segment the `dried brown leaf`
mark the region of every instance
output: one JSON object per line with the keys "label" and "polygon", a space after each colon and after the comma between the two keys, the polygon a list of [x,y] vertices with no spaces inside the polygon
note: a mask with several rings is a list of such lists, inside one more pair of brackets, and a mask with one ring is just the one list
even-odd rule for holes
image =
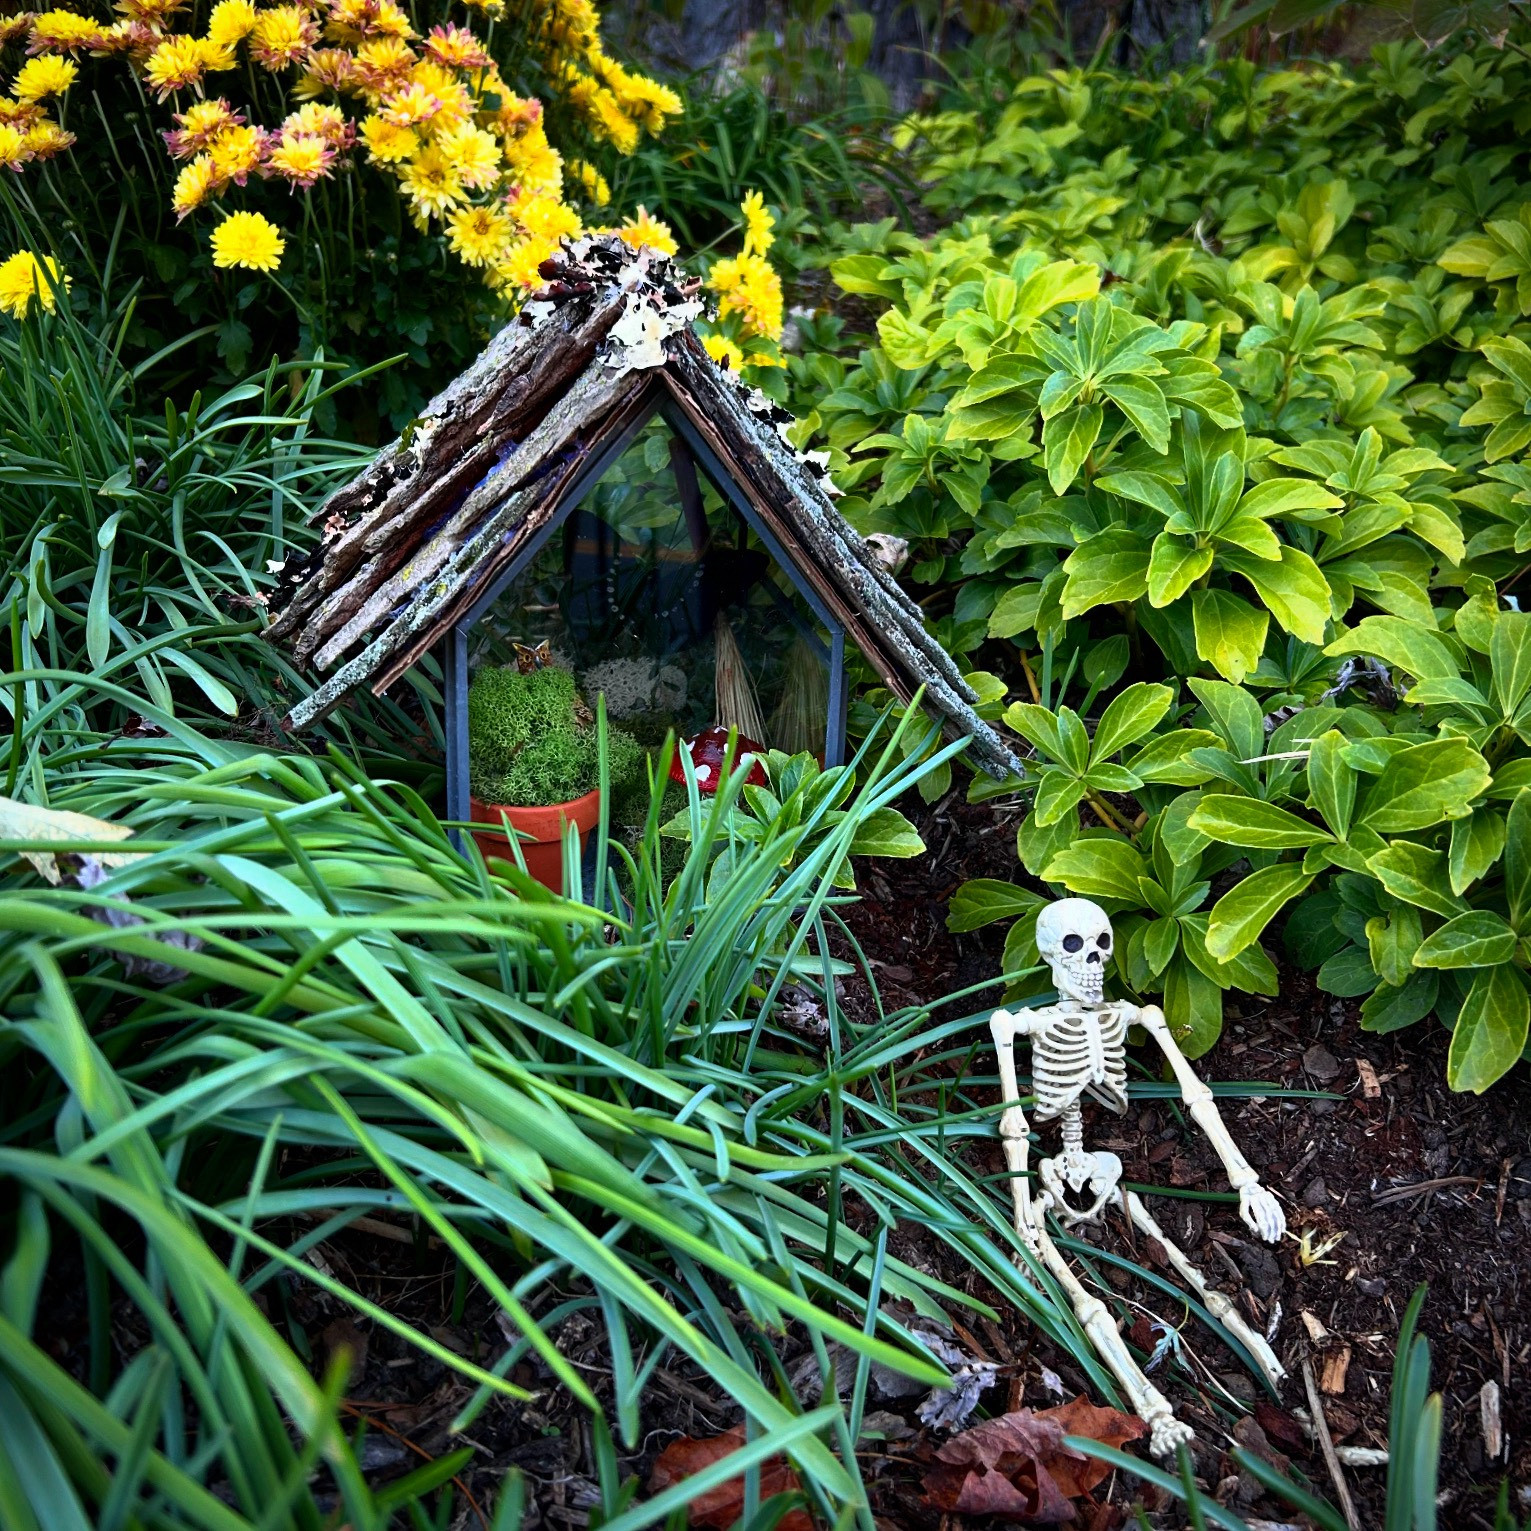
{"label": "dried brown leaf", "polygon": [[939,1449],[925,1479],[926,1500],[932,1508],[947,1513],[1032,1524],[1058,1524],[1075,1519],[1071,1500],[1087,1493],[1107,1476],[1111,1469],[1063,1443],[1065,1433],[1089,1437],[1117,1447],[1146,1433],[1146,1426],[1138,1418],[1092,1405],[1083,1397],[1045,1411],[1017,1410],[983,1423],[951,1439]]}
{"label": "dried brown leaf", "polygon": [[[654,1464],[648,1481],[651,1495],[700,1472],[739,1449],[746,1440],[742,1424],[715,1438],[682,1438],[668,1444]],[[741,1474],[693,1498],[688,1508],[690,1525],[716,1531],[727,1531],[744,1511],[744,1480]],[[783,1456],[775,1456],[760,1464],[760,1495],[762,1502],[780,1493],[801,1490],[800,1480]],[[813,1531],[812,1520],[804,1510],[795,1509],[780,1521],[781,1531]]]}

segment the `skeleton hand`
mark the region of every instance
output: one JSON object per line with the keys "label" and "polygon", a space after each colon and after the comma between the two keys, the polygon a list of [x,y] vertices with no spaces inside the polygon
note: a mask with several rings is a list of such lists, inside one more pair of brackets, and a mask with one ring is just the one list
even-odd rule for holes
{"label": "skeleton hand", "polygon": [[1162,1458],[1174,1455],[1179,1446],[1186,1445],[1195,1438],[1193,1428],[1169,1414],[1153,1419],[1151,1426],[1150,1452],[1153,1456]]}
{"label": "skeleton hand", "polygon": [[1277,1243],[1286,1230],[1286,1218],[1283,1210],[1273,1194],[1256,1181],[1240,1189],[1240,1215],[1248,1227],[1267,1243]]}

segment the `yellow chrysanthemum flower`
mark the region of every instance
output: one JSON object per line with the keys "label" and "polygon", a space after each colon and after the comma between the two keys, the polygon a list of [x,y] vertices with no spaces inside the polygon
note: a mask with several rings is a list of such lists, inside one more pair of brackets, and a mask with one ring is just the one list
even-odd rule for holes
{"label": "yellow chrysanthemum flower", "polygon": [[185,4],[187,0],[118,0],[117,7],[128,20],[144,23],[156,31],[162,31],[166,21]]}
{"label": "yellow chrysanthemum flower", "polygon": [[414,81],[387,97],[380,114],[387,121],[402,127],[420,127],[428,124],[442,113],[445,103],[424,84]]}
{"label": "yellow chrysanthemum flower", "polygon": [[562,185],[562,157],[550,146],[540,125],[518,138],[507,138],[504,143],[505,158],[515,180],[523,189],[558,194]]}
{"label": "yellow chrysanthemum flower", "polygon": [[76,142],[76,135],[63,129],[53,121],[45,118],[27,127],[24,137],[25,145],[34,159],[45,160],[71,147]]}
{"label": "yellow chrysanthemum flower", "polygon": [[62,273],[56,261],[50,256],[39,257],[29,250],[15,252],[0,265],[0,310],[19,320],[26,318],[34,298],[47,313],[55,312],[58,288],[68,289],[71,280]]}
{"label": "yellow chrysanthemum flower", "polygon": [[219,179],[211,155],[202,153],[184,165],[177,177],[172,194],[172,210],[176,213],[178,222],[207,201],[219,187]]}
{"label": "yellow chrysanthemum flower", "polygon": [[746,255],[764,256],[774,241],[774,220],[766,208],[761,194],[757,191],[750,191],[740,207],[745,221],[745,232],[742,252]]}
{"label": "yellow chrysanthemum flower", "polygon": [[572,163],[570,167],[578,184],[587,198],[597,206],[607,206],[611,199],[611,193],[609,185],[605,178],[594,166],[583,160],[577,160]]}
{"label": "yellow chrysanthemum flower", "polygon": [[312,49],[306,57],[304,70],[289,89],[292,98],[302,101],[313,100],[327,92],[359,92],[354,56],[343,48]]}
{"label": "yellow chrysanthemum flower", "polygon": [[737,373],[741,371],[745,363],[745,357],[741,348],[725,336],[718,334],[703,336],[703,346],[714,361]]}
{"label": "yellow chrysanthemum flower", "polygon": [[628,218],[617,232],[624,242],[635,248],[649,247],[668,255],[675,255],[679,247],[669,226],[662,221],[653,218],[641,204],[635,217]]}
{"label": "yellow chrysanthemum flower", "polygon": [[437,140],[437,145],[459,180],[468,188],[484,189],[496,183],[501,173],[501,158],[499,145],[493,135],[467,123],[441,135]]}
{"label": "yellow chrysanthemum flower", "polygon": [[210,14],[208,24],[208,38],[221,47],[231,49],[250,35],[256,27],[258,14],[252,0],[218,0]]}
{"label": "yellow chrysanthemum flower", "polygon": [[323,138],[308,133],[285,137],[269,154],[266,161],[266,169],[306,190],[312,187],[319,178],[328,176],[335,152],[332,146]]}
{"label": "yellow chrysanthemum flower", "polygon": [[220,181],[243,184],[248,175],[259,167],[264,154],[264,140],[259,128],[244,126],[227,129],[216,137],[208,149]]}
{"label": "yellow chrysanthemum flower", "polygon": [[719,316],[725,318],[732,313],[739,313],[746,335],[778,340],[782,331],[784,303],[780,277],[762,256],[742,254],[738,257],[717,261],[707,279],[707,286],[719,294]]}
{"label": "yellow chrysanthemum flower", "polygon": [[22,65],[12,85],[12,96],[20,102],[35,103],[56,95],[62,95],[75,81],[78,71],[75,63],[55,55],[44,55],[29,59]]}
{"label": "yellow chrysanthemum flower", "polygon": [[407,164],[401,177],[401,183],[416,215],[421,218],[438,217],[460,204],[465,198],[465,189],[444,158],[434,146],[428,145],[418,156]]}
{"label": "yellow chrysanthemum flower", "polygon": [[251,54],[269,71],[279,70],[302,58],[318,40],[318,27],[301,5],[287,4],[259,12],[251,37]]}
{"label": "yellow chrysanthemum flower", "polygon": [[413,129],[389,122],[377,115],[370,115],[360,122],[359,133],[372,159],[382,163],[395,164],[411,158],[419,151],[421,141]]}
{"label": "yellow chrysanthemum flower", "polygon": [[315,135],[339,147],[344,146],[350,136],[348,123],[341,109],[329,103],[310,102],[291,113],[282,121],[281,130],[284,136],[303,134]]}
{"label": "yellow chrysanthemum flower", "polygon": [[32,157],[32,152],[26,142],[26,134],[10,123],[0,123],[0,168],[19,170],[24,163]]}
{"label": "yellow chrysanthemum flower", "polygon": [[525,233],[533,238],[555,243],[560,237],[577,235],[583,226],[576,211],[554,197],[538,194],[519,197],[513,205],[512,212],[518,224]]}
{"label": "yellow chrysanthemum flower", "polygon": [[504,210],[493,205],[460,209],[452,214],[447,221],[448,237],[451,248],[467,264],[480,267],[491,265],[502,258],[509,246],[514,233],[513,222]]}
{"label": "yellow chrysanthemum flower", "polygon": [[620,154],[627,155],[636,151],[640,138],[639,128],[623,111],[615,96],[607,90],[598,89],[592,94],[588,122],[597,135],[610,141]]}
{"label": "yellow chrysanthemum flower", "polygon": [[207,39],[187,36],[169,36],[159,43],[150,56],[145,67],[145,79],[161,101],[181,89],[197,85],[204,72],[226,70],[235,67],[236,59],[232,51]]}
{"label": "yellow chrysanthemum flower", "polygon": [[286,243],[276,226],[261,214],[242,211],[230,214],[212,233],[211,242],[214,266],[225,269],[235,267],[268,272],[278,268]]}
{"label": "yellow chrysanthemum flower", "polygon": [[538,268],[543,261],[558,250],[557,241],[537,238],[527,238],[514,245],[494,270],[495,286],[510,286],[524,290],[534,290],[546,284]]}
{"label": "yellow chrysanthemum flower", "polygon": [[65,9],[55,9],[36,15],[32,21],[29,51],[48,51],[70,52],[95,45],[102,39],[102,27],[98,22]]}

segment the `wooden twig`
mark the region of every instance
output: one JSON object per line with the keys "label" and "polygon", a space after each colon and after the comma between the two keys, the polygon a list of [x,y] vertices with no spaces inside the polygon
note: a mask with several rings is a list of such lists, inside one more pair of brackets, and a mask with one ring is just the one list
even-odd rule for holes
{"label": "wooden twig", "polygon": [[1360,1531],[1360,1523],[1328,1426],[1310,1356],[1304,1353],[1301,1364],[1304,1382],[1308,1398],[1313,1433],[1317,1441],[1336,1490],[1342,1512],[1350,1531]]}

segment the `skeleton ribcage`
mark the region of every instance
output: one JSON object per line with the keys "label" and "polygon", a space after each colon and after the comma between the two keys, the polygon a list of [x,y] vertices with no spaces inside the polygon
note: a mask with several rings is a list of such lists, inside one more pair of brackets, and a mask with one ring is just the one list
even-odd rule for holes
{"label": "skeleton ribcage", "polygon": [[1094,1014],[1071,1013],[1060,1016],[1041,1033],[1033,1035],[1033,1085],[1037,1102],[1035,1114],[1039,1120],[1059,1116],[1085,1092],[1116,1112],[1124,1111],[1127,1104],[1125,1058],[1126,1019],[1114,1006]]}

